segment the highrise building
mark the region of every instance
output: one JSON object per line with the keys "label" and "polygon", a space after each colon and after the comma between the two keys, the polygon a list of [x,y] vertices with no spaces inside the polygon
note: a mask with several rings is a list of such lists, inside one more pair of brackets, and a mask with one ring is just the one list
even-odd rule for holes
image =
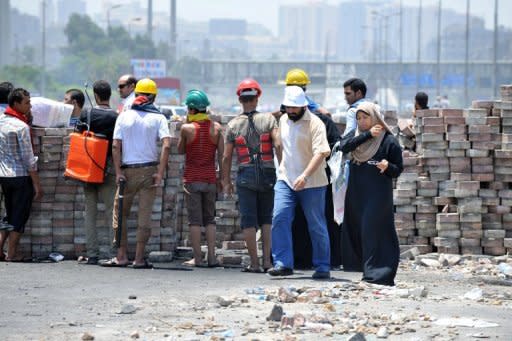
{"label": "highrise building", "polygon": [[81,0],[76,0],[72,1],[66,0],[58,0],[57,9],[57,17],[59,22],[62,26],[66,25],[71,15],[75,13],[82,15],[86,14],[86,5],[85,1]]}
{"label": "highrise building", "polygon": [[336,45],[335,49],[337,59],[344,61],[350,61],[365,60],[369,58],[370,49],[368,47],[371,43],[370,36],[367,31],[372,27],[367,25],[367,7],[365,3],[360,1],[355,1],[351,2],[341,2],[337,10],[336,39]]}
{"label": "highrise building", "polygon": [[0,2],[0,44],[1,48],[0,59],[0,67],[9,63],[10,62],[9,58],[11,49],[11,39],[10,6],[10,0],[4,0]]}
{"label": "highrise building", "polygon": [[285,56],[305,60],[314,60],[323,59],[330,55],[334,55],[336,38],[336,12],[335,7],[324,2],[315,2],[305,5],[292,5],[280,6],[279,11],[279,35],[289,47],[289,49]]}

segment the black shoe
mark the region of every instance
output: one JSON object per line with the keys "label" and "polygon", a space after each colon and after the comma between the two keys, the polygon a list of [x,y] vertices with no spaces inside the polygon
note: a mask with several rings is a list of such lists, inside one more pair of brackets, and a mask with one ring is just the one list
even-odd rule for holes
{"label": "black shoe", "polygon": [[293,275],[293,270],[289,268],[283,267],[272,267],[266,272],[271,276],[288,276]]}
{"label": "black shoe", "polygon": [[87,260],[86,265],[97,265],[99,260],[99,258],[97,257],[89,257]]}
{"label": "black shoe", "polygon": [[313,279],[330,279],[330,272],[328,271],[325,272],[315,271],[312,276]]}

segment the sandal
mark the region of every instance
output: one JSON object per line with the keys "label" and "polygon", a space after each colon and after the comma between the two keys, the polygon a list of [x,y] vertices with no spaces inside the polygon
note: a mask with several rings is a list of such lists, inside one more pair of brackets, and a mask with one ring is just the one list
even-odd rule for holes
{"label": "sandal", "polygon": [[4,261],[6,262],[21,263],[30,263],[32,262],[32,258],[18,258],[10,259],[6,257],[5,257]]}
{"label": "sandal", "polygon": [[152,269],[153,267],[153,265],[146,260],[145,259],[143,264],[137,264],[133,263],[132,265],[133,269]]}
{"label": "sandal", "polygon": [[127,267],[128,265],[128,263],[119,263],[116,257],[113,258],[109,260],[103,261],[100,264],[100,266],[105,267]]}
{"label": "sandal", "polygon": [[241,272],[254,273],[264,273],[264,272],[260,267],[256,268],[254,268],[249,265],[241,269]]}

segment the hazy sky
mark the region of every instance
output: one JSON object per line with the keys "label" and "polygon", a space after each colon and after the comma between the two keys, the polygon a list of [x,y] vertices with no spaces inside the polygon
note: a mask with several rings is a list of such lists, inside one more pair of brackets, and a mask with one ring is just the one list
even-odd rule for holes
{"label": "hazy sky", "polygon": [[[317,0],[261,0],[251,1],[229,0],[177,0],[177,7],[178,17],[191,21],[207,21],[212,18],[242,18],[249,21],[263,24],[277,34],[279,6],[283,4],[305,4],[323,1]],[[471,14],[485,17],[487,28],[493,28],[494,0],[471,0]],[[39,15],[40,1],[34,0],[11,0],[11,6],[34,15]],[[512,13],[512,0],[499,0],[499,24],[511,27],[512,21],[506,19],[505,13]],[[86,0],[88,14],[101,13],[104,2],[115,4],[132,1],[112,0]],[[461,13],[465,13],[466,0],[443,0],[442,4],[443,8],[449,8]],[[170,0],[153,0],[153,7],[155,11],[169,12]],[[419,0],[402,0],[405,6],[415,6],[419,5]],[[423,0],[423,6],[437,6],[439,0]],[[326,0],[327,3],[335,4],[354,0]],[[147,0],[139,0],[143,7],[147,7]],[[390,4],[398,4],[400,0],[388,0]]]}

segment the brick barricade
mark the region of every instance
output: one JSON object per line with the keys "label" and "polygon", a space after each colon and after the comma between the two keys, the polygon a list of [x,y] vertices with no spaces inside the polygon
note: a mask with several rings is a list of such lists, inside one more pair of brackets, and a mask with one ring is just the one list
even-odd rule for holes
{"label": "brick barricade", "polygon": [[[418,155],[404,152],[404,172],[396,181],[394,193],[396,228],[402,247],[417,246],[420,252],[441,252],[501,255],[512,250],[512,86],[502,86],[502,101],[475,101],[470,109],[451,109],[425,110],[417,112],[416,124]],[[39,172],[45,195],[41,201],[34,202],[32,212],[20,245],[25,256],[46,257],[52,252],[60,252],[67,257],[77,257],[85,252],[84,209],[84,196],[81,183],[63,177],[69,144],[70,129],[54,128],[34,128],[34,152],[39,156]],[[159,188],[151,216],[153,231],[147,247],[147,251],[173,251],[178,245],[189,245],[189,233],[182,181],[184,156],[177,153],[177,138],[173,137],[169,161],[163,187]],[[224,242],[241,240],[240,221],[236,195],[228,199],[219,195],[216,206],[217,218],[217,245],[221,248]],[[108,254],[110,246],[103,204],[99,204],[97,222],[102,255]],[[136,198],[127,221],[129,250],[133,252],[135,244],[136,215],[138,204]],[[397,126],[396,116],[391,112],[385,112],[385,120],[392,126]],[[170,124],[172,135],[178,136],[179,125]],[[233,158],[232,179],[236,177],[236,157]],[[232,117],[224,115],[220,120],[224,126]]]}

